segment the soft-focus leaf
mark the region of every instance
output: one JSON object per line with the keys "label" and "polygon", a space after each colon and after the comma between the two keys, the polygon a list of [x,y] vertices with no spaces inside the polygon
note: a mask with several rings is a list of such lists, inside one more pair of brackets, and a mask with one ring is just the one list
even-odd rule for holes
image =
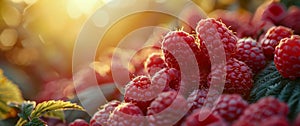
{"label": "soft-focus leaf", "polygon": [[8,102],[14,101],[17,102],[22,102],[23,100],[21,93],[21,92],[18,87],[9,80],[4,76],[2,71],[0,68],[0,119],[5,119],[9,117],[15,116],[16,114],[15,110],[8,105]]}

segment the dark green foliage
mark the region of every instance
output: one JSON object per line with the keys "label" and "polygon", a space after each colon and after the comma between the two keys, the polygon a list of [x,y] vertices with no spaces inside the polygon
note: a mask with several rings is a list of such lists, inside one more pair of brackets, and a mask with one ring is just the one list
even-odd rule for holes
{"label": "dark green foliage", "polygon": [[251,92],[250,98],[250,102],[253,103],[259,100],[260,98],[268,96],[273,96],[277,98],[282,101],[287,103],[290,111],[288,115],[290,119],[294,119],[300,111],[300,78],[293,80],[283,78],[277,70],[273,62],[271,62],[267,67],[258,74],[256,76],[254,79],[254,86]]}
{"label": "dark green foliage", "polygon": [[287,7],[294,6],[292,5],[300,7],[300,1],[298,0],[281,0],[279,1]]}

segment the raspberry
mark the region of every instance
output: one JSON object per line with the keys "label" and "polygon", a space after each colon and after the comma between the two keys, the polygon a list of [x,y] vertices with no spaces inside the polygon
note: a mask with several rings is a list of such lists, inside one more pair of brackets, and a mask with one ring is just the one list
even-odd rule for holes
{"label": "raspberry", "polygon": [[113,100],[102,106],[100,108],[93,116],[90,121],[90,126],[105,126],[107,125],[107,121],[109,117],[111,112],[113,112],[113,110],[122,102],[114,100]]}
{"label": "raspberry", "polygon": [[109,126],[121,126],[130,125],[135,126],[142,125],[143,123],[141,119],[137,117],[139,117],[143,116],[143,112],[140,109],[140,108],[131,103],[122,103],[118,105],[110,115],[108,120],[107,121]]}
{"label": "raspberry", "polygon": [[195,40],[193,36],[183,31],[171,31],[165,36],[164,36],[162,44],[162,49],[164,54],[165,60],[169,67],[174,68],[178,70],[180,70],[179,65],[176,59],[172,54],[170,51],[180,54],[182,55],[178,55],[178,57],[186,55],[192,55],[190,54],[183,54],[186,53],[185,50],[178,48],[181,47],[177,44],[183,44],[179,42],[184,42],[188,44],[193,51],[195,51],[199,50],[197,44],[196,46]]}
{"label": "raspberry", "polygon": [[74,120],[71,124],[70,122],[69,126],[89,126],[89,125],[85,120],[81,119],[78,119]]}
{"label": "raspberry", "polygon": [[271,3],[267,6],[263,12],[261,17],[263,21],[269,21],[275,24],[279,24],[281,20],[285,18],[287,14],[286,11],[286,9],[283,4],[277,2],[273,2]]}
{"label": "raspberry", "polygon": [[289,126],[289,123],[287,119],[285,118],[287,117],[281,116],[273,116],[271,117],[270,117],[264,120],[260,123],[260,126]]}
{"label": "raspberry", "polygon": [[294,30],[295,34],[300,34],[300,23],[299,25],[300,19],[300,8],[295,6],[293,6],[289,8],[287,16],[281,21],[281,23],[282,25],[290,28]]}
{"label": "raspberry", "polygon": [[[145,66],[144,64],[147,59],[149,55],[149,54],[156,53],[160,52],[162,50],[160,50],[155,47],[151,47],[149,46],[150,47],[146,47],[139,50],[132,56],[130,60],[129,65],[133,66],[129,68],[130,74],[132,74],[134,77],[133,78],[140,75],[144,75],[147,74],[147,73],[144,68]],[[119,54],[120,56],[125,55],[123,54]],[[124,53],[121,51],[119,51],[119,53]]]}
{"label": "raspberry", "polygon": [[150,89],[151,83],[151,81],[149,77],[145,76],[137,76],[126,85],[125,90],[124,98],[125,102],[131,102],[133,103],[137,106],[145,113],[146,113],[148,107],[152,101],[152,99],[148,97],[153,97],[154,95],[156,96],[155,90],[148,90],[146,89]]}
{"label": "raspberry", "polygon": [[[180,85],[181,76],[180,75],[180,71],[176,70],[178,69],[172,68],[168,68],[170,69],[166,69],[166,71],[169,77],[169,81],[168,84],[169,88],[174,89],[172,90],[179,91],[181,86],[182,87],[184,87]],[[157,73],[158,75],[160,74],[158,73]]]}
{"label": "raspberry", "polygon": [[252,70],[253,73],[257,73],[260,70],[265,67],[266,63],[266,59],[260,47],[258,47],[256,40],[255,40],[251,38],[242,38],[244,39],[239,39],[237,45],[237,50],[235,56],[238,60],[245,62]]}
{"label": "raspberry", "polygon": [[202,108],[204,105],[206,101],[207,105],[207,106],[212,108],[214,103],[217,98],[219,94],[220,93],[215,90],[210,91],[212,92],[213,96],[209,98],[207,98],[207,95],[209,90],[207,89],[201,89],[197,90],[194,90],[188,98],[187,100],[189,105],[191,106],[190,111],[191,112],[192,112],[197,109],[200,108]]}
{"label": "raspberry", "polygon": [[164,59],[163,59],[161,54],[157,53],[154,53],[150,55],[147,59],[145,63],[145,68],[149,75],[152,76],[157,72],[162,69],[167,67],[165,61],[164,63]]}
{"label": "raspberry", "polygon": [[243,112],[248,105],[247,101],[243,100],[241,96],[236,94],[231,94],[233,95],[221,95],[221,96],[217,101],[215,104],[213,111],[214,114],[218,114],[224,119],[229,122],[231,122],[239,118],[240,114],[241,116]]}
{"label": "raspberry", "polygon": [[217,83],[212,85],[212,78],[218,79],[219,78],[224,75],[219,71],[222,69],[226,69],[226,80],[223,93],[228,94],[240,94],[246,99],[248,98],[253,84],[252,75],[251,69],[243,62],[238,60],[234,58],[232,58],[228,60],[225,67],[220,65],[216,65],[218,66],[212,68],[212,71],[208,77],[208,81],[209,85],[218,87],[221,84]]}
{"label": "raspberry", "polygon": [[[206,48],[210,47],[214,51],[212,52],[217,51],[221,48],[224,48],[226,56],[230,56],[235,53],[236,48],[237,38],[227,27],[225,24],[212,18],[206,18],[208,19],[203,19],[199,21],[197,26],[196,29],[197,36],[200,42],[200,45],[201,51],[202,49],[206,56],[208,56],[208,51],[213,51],[211,50]],[[222,42],[221,46],[219,42],[220,41]]]}
{"label": "raspberry", "polygon": [[243,114],[240,117],[235,123],[233,126],[239,126],[245,122],[247,122],[255,126],[261,123],[263,120],[273,116],[287,116],[288,112],[288,105],[283,102],[281,102],[277,99],[273,97],[266,97],[261,99],[256,103],[252,104],[247,108],[245,109]]}
{"label": "raspberry", "polygon": [[261,46],[265,56],[267,57],[265,58],[272,59],[274,55],[275,46],[276,47],[278,45],[281,39],[289,37],[293,34],[293,31],[291,29],[281,26],[275,26],[271,28],[270,28],[265,35],[261,41]]}
{"label": "raspberry", "polygon": [[174,124],[178,121],[184,116],[187,111],[188,105],[187,107],[187,103],[184,97],[176,92],[177,91],[167,91],[169,92],[164,92],[158,95],[158,96],[151,104],[148,110],[147,115],[149,116],[149,120],[150,124],[155,125],[170,125]]}
{"label": "raspberry", "polygon": [[[192,114],[187,117],[183,124],[183,126],[225,126],[227,125],[218,114],[213,114],[208,112],[210,111],[203,110],[203,112],[201,112],[201,109],[196,109],[198,110],[195,110]],[[201,116],[202,115],[206,115],[209,114],[207,118],[202,121],[199,120]]]}
{"label": "raspberry", "polygon": [[290,38],[286,38],[281,40],[279,45],[276,47],[275,51],[274,62],[276,66],[277,69],[282,76],[286,78],[294,79],[298,77],[300,77],[300,36],[296,35],[294,35]]}
{"label": "raspberry", "polygon": [[[193,36],[183,31],[170,31],[164,38],[162,44],[162,49],[164,54],[165,60],[165,61],[168,65],[168,67],[177,69],[178,70],[182,73],[184,73],[184,76],[188,78],[183,80],[188,81],[190,81],[185,84],[194,85],[193,82],[198,83],[198,84],[202,82],[197,82],[193,80],[202,80],[201,77],[202,72],[206,72],[210,70],[210,62],[204,52],[200,50],[198,46],[195,42],[195,40]],[[198,71],[195,75],[195,69],[199,69],[199,74]],[[181,67],[183,68],[179,68],[179,66]]]}
{"label": "raspberry", "polygon": [[[203,60],[208,58],[204,55],[204,54],[199,48],[197,44],[195,42],[195,38],[191,35],[183,31],[170,31],[164,38],[162,44],[162,49],[164,54],[165,60],[169,67],[174,68],[175,68],[178,70],[180,70],[179,65],[180,64],[183,62],[187,62],[189,60],[196,58],[200,71],[203,70],[209,69],[210,67],[210,62],[207,60]],[[187,49],[191,49],[193,54],[188,54],[188,53]],[[180,42],[184,42],[190,47],[187,47]],[[170,52],[170,51],[174,53],[176,57],[176,59],[175,58]],[[175,60],[180,60],[182,62],[180,63],[179,63]],[[188,66],[188,63],[184,63],[187,64]]]}

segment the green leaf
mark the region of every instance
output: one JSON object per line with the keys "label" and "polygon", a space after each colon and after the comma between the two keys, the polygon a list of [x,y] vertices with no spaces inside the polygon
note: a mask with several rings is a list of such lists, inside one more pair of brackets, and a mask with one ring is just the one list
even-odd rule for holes
{"label": "green leaf", "polygon": [[23,100],[23,96],[22,98],[21,92],[18,87],[4,76],[2,71],[0,68],[0,119],[7,119],[5,118],[16,116],[16,112],[13,108],[8,105],[8,102],[14,101],[17,102],[22,102]]}
{"label": "green leaf", "polygon": [[16,126],[21,126],[25,125],[28,121],[22,118],[20,118],[17,123]]}
{"label": "green leaf", "polygon": [[282,100],[280,101],[288,102],[289,99],[291,95],[291,93],[293,90],[295,85],[294,85],[291,83],[287,83],[286,85],[282,90],[278,96],[278,99]]}
{"label": "green leaf", "polygon": [[281,0],[279,1],[287,7],[294,6],[292,5],[300,7],[300,1],[296,0]]}
{"label": "green leaf", "polygon": [[28,118],[32,112],[36,105],[36,103],[34,102],[28,101],[26,101],[22,103],[21,106],[20,111],[22,112],[18,113],[18,115],[19,117],[24,119],[28,121],[29,121],[29,118]]}
{"label": "green leaf", "polygon": [[34,118],[29,122],[24,125],[25,126],[44,126],[47,124],[45,122],[38,118]]}
{"label": "green leaf", "polygon": [[44,114],[43,117],[51,118],[55,118],[60,120],[65,121],[65,116],[63,111],[59,110],[60,111],[51,111]]}
{"label": "green leaf", "polygon": [[294,89],[295,90],[291,91],[291,95],[288,101],[288,103],[290,110],[289,117],[292,119],[296,117],[300,111],[300,85],[295,83],[296,82],[291,83],[294,85]]}
{"label": "green leaf", "polygon": [[30,116],[31,118],[38,117],[39,117],[44,114],[51,111],[66,110],[74,109],[79,110],[85,110],[82,107],[74,103],[61,101],[56,101],[52,100],[50,101],[46,101],[41,103],[37,105],[33,111]]}
{"label": "green leaf", "polygon": [[254,79],[254,84],[250,97],[250,102],[255,102],[259,100],[260,98],[268,96],[273,96],[284,102],[286,102],[289,107],[290,111],[288,116],[290,120],[293,120],[297,115],[300,111],[300,78],[293,80],[283,78],[277,70],[273,62],[271,62],[266,68],[259,73],[257,75]]}

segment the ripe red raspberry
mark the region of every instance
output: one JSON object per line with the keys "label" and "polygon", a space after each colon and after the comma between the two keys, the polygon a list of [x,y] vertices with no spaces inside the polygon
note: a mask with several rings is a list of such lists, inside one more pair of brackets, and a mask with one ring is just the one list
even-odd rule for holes
{"label": "ripe red raspberry", "polygon": [[[181,126],[227,126],[227,125],[223,120],[218,114],[213,114],[208,112],[210,111],[206,110],[201,111],[201,109],[196,109],[198,110],[195,110],[192,114],[187,117],[183,123],[183,125]],[[207,118],[201,121],[200,122],[200,118],[202,115],[205,116],[208,114],[209,114]]]}
{"label": "ripe red raspberry", "polygon": [[279,45],[276,47],[275,51],[274,62],[276,66],[277,69],[282,76],[286,78],[294,79],[298,77],[300,77],[300,36],[296,35],[294,35],[290,38],[286,38],[281,40]]}
{"label": "ripe red raspberry", "polygon": [[[170,31],[164,38],[162,44],[162,49],[164,54],[165,60],[165,61],[168,65],[168,67],[178,69],[182,74],[183,72],[186,79],[183,80],[190,82],[186,82],[187,86],[193,85],[196,84],[201,84],[201,82],[197,82],[199,79],[199,81],[203,80],[201,76],[204,71],[204,73],[210,71],[210,63],[209,59],[205,53],[199,49],[198,44],[195,43],[195,40],[193,36],[183,31]],[[195,69],[199,69],[196,72]]]}
{"label": "ripe red raspberry", "polygon": [[[225,24],[212,18],[206,18],[208,19],[203,19],[198,22],[198,26],[196,28],[197,37],[198,37],[200,43],[200,47],[206,55],[211,54],[207,51],[212,51],[212,53],[213,53],[220,50],[220,48],[224,48],[226,56],[230,56],[235,53],[236,48],[237,38],[227,27]],[[222,44],[219,43],[220,40]]]}
{"label": "ripe red raspberry", "polygon": [[[199,50],[197,45],[195,44],[195,40],[193,36],[183,31],[171,31],[165,36],[164,36],[162,44],[162,49],[164,54],[165,60],[165,61],[168,65],[170,68],[174,68],[178,70],[180,70],[178,62],[174,56],[171,52],[173,52],[177,53],[178,50],[178,54],[182,53],[186,53],[186,51],[179,48],[180,47],[176,44],[183,44],[180,42],[184,42],[190,46],[190,48],[192,48],[193,52],[195,49],[195,51]],[[187,55],[193,55],[191,54],[184,54]],[[183,56],[183,54],[182,54],[178,56]]]}
{"label": "ripe red raspberry", "polygon": [[211,90],[209,91],[213,93],[212,97],[208,98],[207,97],[207,96],[209,89],[205,88],[204,89],[194,90],[188,98],[187,100],[189,105],[191,106],[190,111],[191,112],[192,112],[197,109],[202,108],[204,106],[205,102],[207,103],[206,106],[212,108],[214,104],[215,100],[217,100],[218,97],[220,93],[215,90]]}
{"label": "ripe red raspberry", "polygon": [[[149,55],[149,54],[161,52],[161,50],[156,48],[157,47],[148,46],[150,47],[146,47],[139,50],[132,56],[130,60],[129,65],[133,67],[129,68],[125,68],[128,69],[130,73],[133,78],[140,75],[146,75],[147,73],[144,68],[145,67],[144,64],[147,59]],[[122,56],[125,54],[120,54],[124,52],[120,51],[117,51],[116,53],[120,53],[118,55]],[[119,61],[114,61],[117,62],[118,62]],[[119,63],[115,64],[117,65]]]}
{"label": "ripe red raspberry", "polygon": [[139,117],[143,116],[143,112],[140,109],[140,108],[131,103],[122,103],[118,105],[110,115],[108,120],[107,121],[108,125],[111,126],[130,126],[128,125],[132,126],[136,126],[143,125],[143,120],[140,118]]}
{"label": "ripe red raspberry", "polygon": [[243,62],[238,60],[234,58],[230,58],[226,63],[226,66],[218,65],[217,66],[212,68],[212,71],[208,77],[208,84],[212,86],[217,86],[217,87],[222,83],[218,83],[212,84],[212,78],[216,79],[220,79],[223,75],[224,76],[220,70],[223,69],[227,70],[226,71],[226,80],[223,93],[228,94],[238,94],[242,95],[242,97],[246,99],[248,98],[253,84],[252,75],[251,69]]}
{"label": "ripe red raspberry", "polygon": [[257,72],[265,67],[266,63],[266,59],[261,49],[257,44],[256,40],[255,40],[251,38],[242,38],[244,39],[239,39],[237,45],[237,50],[235,56],[238,60],[242,61],[248,65],[252,70],[253,73],[257,73]]}
{"label": "ripe red raspberry", "polygon": [[287,117],[281,116],[273,116],[271,117],[270,117],[264,120],[260,123],[260,126],[289,126],[289,123],[287,119],[285,118]]}
{"label": "ripe red raspberry", "polygon": [[293,33],[294,32],[290,29],[282,26],[275,26],[271,28],[270,28],[262,39],[260,43],[265,56],[267,57],[265,58],[272,59],[274,56],[274,52],[275,48],[279,43],[281,39],[285,38],[289,38]]}
{"label": "ripe red raspberry", "polygon": [[146,61],[145,64],[145,68],[149,75],[152,76],[157,72],[162,69],[167,67],[166,63],[165,63],[163,58],[161,54],[157,53],[154,53],[150,55],[149,56]]}
{"label": "ripe red raspberry", "polygon": [[[210,63],[207,59],[203,52],[199,49],[198,44],[195,43],[195,38],[191,35],[183,31],[170,31],[164,38],[162,44],[162,49],[164,54],[165,60],[169,67],[174,68],[180,71],[179,64],[184,64],[189,65],[189,60],[194,59],[195,59],[198,64],[200,71],[203,70],[210,69]],[[192,53],[190,54],[188,50],[186,49],[191,49]],[[186,43],[188,47],[185,45]],[[174,56],[175,54],[176,58]],[[173,53],[174,55],[171,54]]]}
{"label": "ripe red raspberry", "polygon": [[179,121],[185,114],[188,110],[187,111],[188,108],[187,103],[184,97],[176,92],[177,91],[167,91],[169,92],[164,92],[158,95],[158,97],[153,101],[148,109],[147,114],[148,115],[150,124],[155,125],[172,125]]}
{"label": "ripe red raspberry", "polygon": [[69,126],[89,126],[89,125],[85,120],[81,119],[78,119],[74,120],[71,124],[70,122]]}
{"label": "ripe red raspberry", "polygon": [[[131,102],[135,104],[137,106],[145,113],[147,112],[147,109],[151,102],[152,102],[152,98],[149,97],[153,97],[157,95],[155,92],[155,90],[150,90],[151,83],[151,81],[149,77],[145,76],[137,76],[126,85],[125,90],[124,98],[125,102]],[[148,88],[149,90],[147,90]]]}
{"label": "ripe red raspberry", "polygon": [[110,115],[110,113],[112,113],[115,108],[122,102],[114,100],[113,100],[102,106],[100,108],[93,116],[90,121],[90,126],[105,126],[107,125],[107,121]]}
{"label": "ripe red raspberry", "polygon": [[234,124],[233,126],[239,126],[245,122],[247,122],[255,126],[261,123],[263,120],[273,116],[282,116],[286,117],[288,113],[288,107],[286,103],[282,102],[281,102],[277,99],[273,97],[266,97],[261,99],[256,103],[249,105],[249,107],[245,109],[243,113],[240,117]]}
{"label": "ripe red raspberry", "polygon": [[224,119],[229,122],[233,122],[233,121],[238,119],[241,114],[242,116],[243,111],[245,110],[248,105],[247,101],[243,100],[243,98],[239,95],[235,94],[231,94],[229,95],[221,95],[217,101],[216,102],[213,111],[214,114],[218,114],[219,115]]}
{"label": "ripe red raspberry", "polygon": [[[179,91],[181,86],[182,88],[183,86],[184,85],[180,85],[181,75],[180,76],[180,71],[176,70],[178,69],[173,68],[169,68],[168,70],[167,68],[165,72],[167,73],[169,79],[168,86],[168,87],[176,91]],[[159,76],[162,74],[158,73],[155,75]],[[159,77],[156,82],[159,83],[159,79],[158,81]],[[155,78],[153,77],[152,81],[153,79],[153,83]]]}

